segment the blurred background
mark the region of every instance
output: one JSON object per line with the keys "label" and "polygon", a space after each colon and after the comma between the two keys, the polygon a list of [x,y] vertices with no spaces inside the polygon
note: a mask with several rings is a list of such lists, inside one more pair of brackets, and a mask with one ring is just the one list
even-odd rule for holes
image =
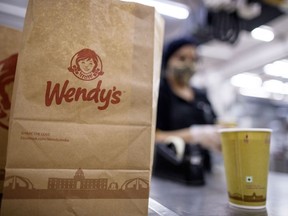
{"label": "blurred background", "polygon": [[[210,98],[219,117],[219,121],[235,122],[239,127],[265,127],[273,129],[273,133],[271,149],[271,170],[288,172],[288,39],[288,0],[165,0],[133,0],[137,2],[154,6],[163,16],[165,20],[165,42],[180,36],[192,37],[200,43],[199,50],[200,61],[198,66],[199,72],[192,83],[198,87],[206,89]],[[0,24],[17,29],[22,30],[28,0],[0,0]]]}

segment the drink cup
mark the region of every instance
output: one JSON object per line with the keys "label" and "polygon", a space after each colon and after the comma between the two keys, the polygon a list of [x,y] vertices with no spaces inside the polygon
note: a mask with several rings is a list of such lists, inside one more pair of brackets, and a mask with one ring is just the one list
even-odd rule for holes
{"label": "drink cup", "polygon": [[220,130],[223,153],[227,187],[230,205],[237,207],[249,209],[260,209],[265,208],[266,204],[267,182],[269,167],[269,159],[270,139],[272,131],[273,130],[260,128],[251,128],[247,129],[241,128],[229,128]]}

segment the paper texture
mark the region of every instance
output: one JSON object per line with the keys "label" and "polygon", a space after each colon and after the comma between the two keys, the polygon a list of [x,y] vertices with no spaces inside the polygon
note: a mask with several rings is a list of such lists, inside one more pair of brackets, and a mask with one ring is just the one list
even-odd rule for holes
{"label": "paper texture", "polygon": [[13,95],[3,199],[1,216],[36,215],[126,215],[147,215],[155,126],[155,120],[163,36],[163,21],[158,16],[153,8],[131,3],[124,3],[117,0],[84,0],[74,1],[66,0],[56,1],[33,0],[29,2],[23,32],[23,45],[19,54]]}

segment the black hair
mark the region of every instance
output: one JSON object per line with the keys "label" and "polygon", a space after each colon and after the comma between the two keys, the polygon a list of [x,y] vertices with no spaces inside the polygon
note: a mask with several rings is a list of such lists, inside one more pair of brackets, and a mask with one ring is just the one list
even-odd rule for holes
{"label": "black hair", "polygon": [[178,50],[185,45],[191,45],[196,47],[199,45],[196,40],[195,40],[192,38],[185,38],[187,37],[183,38],[176,39],[167,44],[164,48],[164,50],[162,58],[162,74],[166,69],[168,61],[173,54]]}

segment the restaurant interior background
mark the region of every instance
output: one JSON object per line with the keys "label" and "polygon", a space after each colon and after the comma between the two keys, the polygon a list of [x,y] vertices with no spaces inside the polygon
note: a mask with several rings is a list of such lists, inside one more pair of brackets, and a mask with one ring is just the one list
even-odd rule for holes
{"label": "restaurant interior background", "polygon": [[[155,5],[156,9],[163,14],[165,21],[165,42],[179,36],[192,36],[199,41],[199,72],[193,81],[196,86],[206,89],[218,115],[220,121],[236,122],[241,127],[267,127],[273,129],[273,135],[271,149],[271,169],[283,172],[288,172],[288,72],[288,0],[177,0],[172,1],[162,0],[144,0],[145,4]],[[22,30],[28,0],[0,0],[0,24]],[[176,8],[169,10],[171,6],[180,6]],[[187,15],[184,9],[188,10]]]}

